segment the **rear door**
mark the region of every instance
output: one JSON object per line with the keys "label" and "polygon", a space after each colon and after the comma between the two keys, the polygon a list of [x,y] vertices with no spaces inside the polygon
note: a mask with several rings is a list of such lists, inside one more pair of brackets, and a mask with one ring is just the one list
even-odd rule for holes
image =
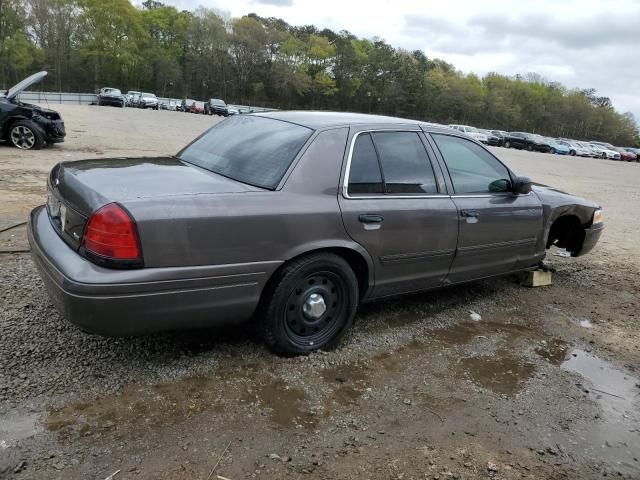
{"label": "rear door", "polygon": [[446,277],[455,251],[458,231],[457,208],[447,193],[443,175],[437,162],[432,162],[433,153],[421,130],[353,131],[343,179],[343,191],[339,201],[345,227],[349,235],[366,249],[375,261],[375,287],[372,296],[381,296],[414,291],[441,285]]}
{"label": "rear door", "polygon": [[511,193],[511,173],[499,160],[475,142],[457,136],[432,133],[431,137],[440,153],[448,172],[453,193],[451,197],[457,208],[459,219],[459,234],[456,254],[447,280],[453,283],[504,273],[535,264],[537,240],[543,233],[543,214],[541,202],[533,192],[524,195]]}

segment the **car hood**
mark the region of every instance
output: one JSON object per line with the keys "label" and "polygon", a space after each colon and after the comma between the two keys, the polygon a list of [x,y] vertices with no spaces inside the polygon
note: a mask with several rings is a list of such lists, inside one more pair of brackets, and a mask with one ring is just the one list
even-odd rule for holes
{"label": "car hood", "polygon": [[11,88],[5,93],[5,98],[12,99],[31,86],[39,82],[47,75],[47,71],[41,71],[30,76],[20,82]]}
{"label": "car hood", "polygon": [[59,163],[52,171],[50,178],[51,187],[59,191],[61,197],[65,199],[81,213],[88,214],[108,202],[127,202],[171,196],[241,193],[264,190],[241,183],[189,164],[174,157],[144,157],[142,158],[118,158],[85,160]]}

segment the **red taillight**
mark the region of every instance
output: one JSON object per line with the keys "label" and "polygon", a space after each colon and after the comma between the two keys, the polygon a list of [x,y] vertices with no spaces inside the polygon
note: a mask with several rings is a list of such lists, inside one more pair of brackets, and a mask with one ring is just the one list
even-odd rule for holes
{"label": "red taillight", "polygon": [[85,249],[90,253],[116,260],[140,260],[140,251],[136,227],[130,216],[118,204],[112,203],[104,206],[93,213],[87,222],[84,232],[82,243]]}

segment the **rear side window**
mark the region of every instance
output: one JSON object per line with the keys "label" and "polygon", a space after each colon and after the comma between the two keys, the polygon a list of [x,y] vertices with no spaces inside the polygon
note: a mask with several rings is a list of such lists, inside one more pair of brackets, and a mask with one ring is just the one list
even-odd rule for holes
{"label": "rear side window", "polygon": [[349,175],[348,192],[351,195],[383,194],[383,188],[382,177],[375,149],[370,134],[361,134],[356,138],[353,150]]}
{"label": "rear side window", "polygon": [[229,118],[220,123],[190,144],[178,154],[178,158],[187,162],[237,181],[264,188],[273,189],[277,186],[291,163],[313,132],[311,129],[286,122],[258,116],[243,115]]}
{"label": "rear side window", "polygon": [[437,193],[438,191],[432,166],[418,132],[374,132],[361,134],[356,138],[353,150],[349,174],[348,193],[352,195],[393,194],[415,195]]}
{"label": "rear side window", "polygon": [[417,132],[376,132],[372,135],[380,158],[387,194],[414,194],[437,193],[436,180],[431,164],[424,146]]}
{"label": "rear side window", "polygon": [[480,146],[473,142],[463,138],[439,134],[431,134],[437,145],[446,163],[456,193],[483,193],[496,192],[497,185],[492,183],[498,180],[510,180],[510,176],[506,167]]}

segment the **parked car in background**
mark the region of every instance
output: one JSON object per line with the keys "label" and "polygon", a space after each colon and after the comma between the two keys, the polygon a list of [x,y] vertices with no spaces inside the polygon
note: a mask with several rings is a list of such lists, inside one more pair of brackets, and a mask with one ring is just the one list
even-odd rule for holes
{"label": "parked car in background", "polygon": [[173,99],[169,99],[166,104],[166,109],[172,111],[176,111],[178,108],[179,104],[177,100]]}
{"label": "parked car in background", "polygon": [[63,142],[66,134],[64,122],[58,112],[35,105],[24,103],[18,100],[18,95],[31,86],[39,82],[47,75],[47,71],[41,71],[26,78],[5,92],[0,92],[0,141],[7,141],[19,149],[39,149],[48,144]]}
{"label": "parked car in background", "polygon": [[637,156],[635,152],[627,150],[626,148],[618,147],[614,147],[615,151],[617,151],[620,155],[622,161],[626,161],[628,162],[637,160]]}
{"label": "parked car in background", "polygon": [[228,106],[228,114],[231,115],[235,115],[240,114],[240,110],[238,108],[234,107],[232,107]]}
{"label": "parked car in background", "polygon": [[557,143],[566,146],[569,150],[569,155],[574,156],[590,157],[594,155],[591,149],[587,147],[582,145],[578,142],[573,140],[567,139],[556,139]]}
{"label": "parked car in background", "polygon": [[486,144],[488,143],[488,139],[486,134],[480,132],[476,127],[463,125],[452,124],[448,126],[457,130],[464,133],[480,142]]}
{"label": "parked car in background", "polygon": [[625,151],[626,149],[627,151],[635,154],[636,156],[636,161],[639,162],[640,162],[640,148],[637,148],[625,147]]}
{"label": "parked car in background", "polygon": [[190,113],[200,114],[204,114],[205,112],[205,103],[200,101],[194,101],[191,106],[190,109]]}
{"label": "parked car in background", "polygon": [[142,92],[134,91],[128,91],[124,97],[127,104],[127,106],[137,106],[137,101],[141,93]]}
{"label": "parked car in background", "polygon": [[216,115],[225,117],[229,116],[229,111],[228,107],[224,101],[220,99],[215,99],[213,98],[208,101],[204,103],[203,109],[205,114],[210,115]]}
{"label": "parked car in background", "polygon": [[610,144],[606,144],[602,142],[597,142],[593,141],[589,143],[595,151],[597,151],[600,157],[605,159],[620,160],[621,158],[620,153],[615,150]]}
{"label": "parked car in background", "polygon": [[508,132],[499,130],[489,130],[492,134],[499,137],[500,139],[500,146],[504,146],[505,140],[508,135]]}
{"label": "parked car in background", "polygon": [[[215,125],[174,156],[83,160],[58,163],[47,178],[48,202],[32,211],[27,225],[32,257],[55,306],[66,318],[87,331],[115,337],[167,330],[200,328],[255,319],[266,344],[278,354],[295,355],[335,348],[353,323],[357,307],[362,302],[536,268],[552,244],[578,257],[591,251],[604,229],[602,209],[594,202],[539,185],[514,173],[488,150],[462,132],[412,120],[347,113],[317,112],[273,112],[232,117]],[[437,146],[437,155],[428,147]]]}
{"label": "parked car in background", "polygon": [[502,146],[502,138],[488,130],[484,129],[478,129],[480,133],[481,133],[485,134],[487,138],[487,142],[486,143],[491,146]]}
{"label": "parked car in background", "polygon": [[601,157],[601,153],[596,149],[588,142],[582,141],[572,141],[574,142],[578,145],[583,148],[586,153],[587,151],[587,156],[594,158],[599,158]]}
{"label": "parked car in background", "polygon": [[186,113],[190,113],[191,111],[192,105],[196,104],[195,103],[195,100],[187,98],[186,98],[184,99],[183,99],[180,105],[179,111],[185,112]]}
{"label": "parked car in background", "polygon": [[566,142],[559,141],[550,137],[542,137],[544,142],[549,145],[549,153],[554,154],[565,155],[569,155],[571,150],[569,146]]}
{"label": "parked car in background", "polygon": [[159,102],[157,97],[154,93],[142,92],[139,97],[137,107],[145,109],[150,108],[155,110],[159,110]]}
{"label": "parked car in background", "polygon": [[504,146],[508,148],[525,149],[531,151],[535,151],[547,153],[552,149],[549,144],[542,136],[525,132],[509,132],[505,140]]}
{"label": "parked car in background", "polygon": [[100,106],[108,106],[125,107],[126,101],[119,89],[109,87],[105,87],[99,90],[97,97],[97,104]]}

